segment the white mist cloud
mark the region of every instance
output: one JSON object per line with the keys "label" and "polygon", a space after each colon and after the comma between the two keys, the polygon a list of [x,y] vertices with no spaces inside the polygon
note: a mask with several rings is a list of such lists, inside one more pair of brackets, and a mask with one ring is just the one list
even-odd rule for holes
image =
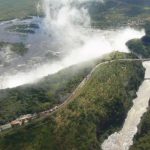
{"label": "white mist cloud", "polygon": [[22,85],[28,83],[32,83],[37,81],[45,76],[56,73],[62,69],[81,62],[85,61],[102,56],[113,51],[118,50],[124,52],[128,52],[128,49],[125,44],[128,40],[135,38],[140,38],[145,34],[144,30],[138,31],[134,29],[130,28],[127,28],[122,30],[123,29],[108,31],[97,30],[95,31],[91,31],[85,34],[85,39],[84,43],[80,47],[70,50],[70,52],[62,61],[53,63],[54,64],[47,64],[43,65],[38,68],[35,69],[28,72],[24,72],[18,73],[14,75],[10,75],[2,76],[1,81],[1,89],[8,88],[10,88]]}
{"label": "white mist cloud", "polygon": [[[57,72],[62,69],[70,66],[76,64],[95,58],[100,57],[106,54],[116,50],[124,52],[128,52],[128,49],[125,44],[129,40],[135,38],[141,38],[145,34],[143,30],[139,31],[129,28],[114,30],[107,31],[99,30],[95,30],[90,28],[90,18],[88,12],[85,8],[78,8],[71,3],[79,4],[88,1],[93,1],[91,0],[44,0],[43,5],[45,12],[45,18],[43,22],[43,29],[54,38],[56,42],[61,43],[62,47],[59,48],[68,52],[66,56],[61,60],[63,61],[56,62],[52,64],[47,63],[32,70],[27,72],[19,72],[16,74],[10,74],[0,76],[0,88],[2,89],[6,88],[10,88],[22,85],[28,83],[33,83],[46,76]],[[104,1],[99,0],[100,2]],[[92,0],[95,1],[97,0]]]}

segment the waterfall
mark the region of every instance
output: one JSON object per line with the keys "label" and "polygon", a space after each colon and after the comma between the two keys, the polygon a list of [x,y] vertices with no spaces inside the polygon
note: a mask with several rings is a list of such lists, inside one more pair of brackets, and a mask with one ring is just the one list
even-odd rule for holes
{"label": "waterfall", "polygon": [[86,1],[87,0],[82,0],[78,1],[74,0],[44,0],[43,3],[43,8],[45,15],[45,17],[43,21],[43,28],[45,28],[46,32],[51,34],[54,37],[52,38],[58,39],[63,43],[67,43],[67,44],[73,41],[78,41],[78,43],[82,43],[85,37],[80,35],[84,27],[90,27],[90,16],[87,9],[85,7],[81,6],[82,3]]}
{"label": "waterfall", "polygon": [[[106,139],[102,145],[102,149],[105,150],[129,150],[130,147],[133,143],[133,139],[135,135],[137,132],[138,128],[137,128],[141,120],[141,118],[143,115],[147,110],[149,104],[150,94],[150,82],[149,80],[145,80],[140,87],[137,93],[137,98],[133,100],[133,105],[130,111],[129,111],[126,119],[122,129],[121,130],[121,131],[115,133],[109,136],[107,140]],[[142,63],[146,69],[145,79],[146,78],[150,78],[150,62],[149,62]]]}
{"label": "waterfall", "polygon": [[[144,30],[136,30],[132,28],[128,27],[121,28],[112,30],[108,30],[92,29],[91,24],[91,19],[87,7],[86,3],[90,3],[95,1],[100,2],[97,4],[101,5],[102,0],[44,0],[38,3],[37,9],[43,8],[45,14],[45,18],[39,18],[41,22],[40,23],[40,33],[32,35],[31,40],[35,38],[36,40],[38,35],[42,41],[39,41],[43,45],[42,50],[36,53],[36,46],[34,52],[36,55],[36,57],[41,57],[41,53],[43,52],[44,56],[45,57],[47,53],[44,52],[51,51],[60,53],[61,59],[51,62],[47,60],[34,67],[30,69],[24,70],[17,70],[13,73],[9,70],[0,75],[0,89],[11,88],[19,86],[24,84],[37,82],[40,79],[48,75],[56,73],[62,69],[70,66],[99,57],[99,58],[106,54],[110,53],[116,50],[123,52],[129,52],[125,42],[135,38],[140,38],[145,35]],[[30,54],[33,54],[33,51],[30,51]],[[41,7],[39,5],[42,3]]]}

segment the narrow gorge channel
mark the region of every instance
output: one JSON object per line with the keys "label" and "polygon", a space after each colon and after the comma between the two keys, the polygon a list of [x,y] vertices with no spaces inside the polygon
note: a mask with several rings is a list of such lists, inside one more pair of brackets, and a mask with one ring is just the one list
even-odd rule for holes
{"label": "narrow gorge channel", "polygon": [[144,113],[146,112],[149,104],[150,94],[150,61],[146,61],[148,62],[144,62],[143,65],[144,66],[146,70],[145,75],[145,79],[141,86],[140,87],[137,93],[137,98],[133,100],[133,105],[128,114],[122,129],[118,132],[116,132],[108,137],[108,139],[106,139],[102,145],[102,150],[129,150],[131,145],[133,144],[133,139],[138,130],[138,126]]}

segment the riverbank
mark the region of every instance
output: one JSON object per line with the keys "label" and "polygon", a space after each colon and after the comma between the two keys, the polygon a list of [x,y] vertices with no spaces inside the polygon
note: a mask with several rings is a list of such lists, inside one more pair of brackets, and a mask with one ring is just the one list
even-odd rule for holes
{"label": "riverbank", "polygon": [[[129,111],[126,119],[122,129],[121,130],[121,131],[115,133],[109,136],[107,140],[106,139],[102,145],[102,149],[105,150],[129,150],[130,147],[133,143],[133,139],[138,130],[137,128],[141,120],[141,118],[145,112],[146,112],[149,105],[150,92],[150,81],[148,80],[145,80],[140,87],[137,93],[137,98],[133,100],[133,105],[130,111]],[[147,79],[149,79],[150,77],[150,62],[144,62],[143,64],[146,70],[145,77]]]}

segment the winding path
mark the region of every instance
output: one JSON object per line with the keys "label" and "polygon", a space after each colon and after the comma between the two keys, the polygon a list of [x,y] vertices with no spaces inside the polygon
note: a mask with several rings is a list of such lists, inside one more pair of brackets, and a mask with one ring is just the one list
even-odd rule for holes
{"label": "winding path", "polygon": [[[73,100],[74,100],[75,97],[80,94],[82,87],[90,80],[93,73],[97,68],[103,65],[108,64],[110,63],[119,61],[120,62],[125,61],[129,62],[130,61],[139,61],[143,62],[146,61],[150,61],[150,58],[146,59],[119,59],[111,60],[99,63],[99,64],[94,67],[91,71],[82,81],[72,93],[63,103],[57,106],[57,108],[55,107],[53,108],[40,113],[41,114],[43,115],[39,117],[36,117],[38,118],[33,120],[41,120],[49,116],[54,114],[55,113],[59,111],[63,108],[70,102]],[[106,150],[118,150],[116,149],[103,149]],[[120,150],[125,150],[123,149],[117,149]],[[150,76],[149,77],[150,79]],[[54,111],[51,111],[52,110]]]}

